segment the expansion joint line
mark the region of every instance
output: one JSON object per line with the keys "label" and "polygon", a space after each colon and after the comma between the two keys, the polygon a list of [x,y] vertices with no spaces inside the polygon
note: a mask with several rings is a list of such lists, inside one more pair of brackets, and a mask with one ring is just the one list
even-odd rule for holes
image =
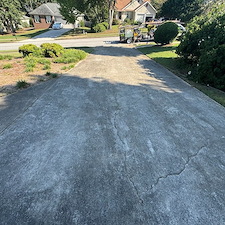
{"label": "expansion joint line", "polygon": [[152,190],[155,187],[157,186],[160,181],[160,180],[165,179],[171,176],[178,176],[182,174],[185,170],[188,165],[193,158],[197,157],[204,148],[206,148],[206,146],[204,146],[200,148],[195,154],[189,155],[181,170],[177,172],[167,174],[163,176],[158,177],[156,181],[153,185],[152,184],[150,189]]}

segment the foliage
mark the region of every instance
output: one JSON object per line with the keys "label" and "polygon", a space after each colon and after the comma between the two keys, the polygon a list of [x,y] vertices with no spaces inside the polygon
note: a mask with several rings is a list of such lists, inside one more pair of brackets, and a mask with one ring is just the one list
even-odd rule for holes
{"label": "foliage", "polygon": [[23,55],[23,57],[25,57],[34,53],[37,54],[39,52],[39,48],[35,45],[31,44],[24,44],[26,45],[21,45],[23,46],[19,47],[19,53],[22,53]]}
{"label": "foliage", "polygon": [[161,6],[162,8],[163,3],[167,2],[165,1],[167,0],[151,0],[151,3],[153,6],[154,7],[158,10],[160,10]]}
{"label": "foliage", "polygon": [[21,7],[19,0],[1,0],[0,3],[0,25],[6,29],[8,33],[15,32],[17,27],[20,22],[21,16],[22,16]]}
{"label": "foliage", "polygon": [[24,80],[19,80],[16,85],[17,88],[21,89],[22,88],[26,88],[29,84]]}
{"label": "foliage", "polygon": [[80,0],[58,0],[58,4],[59,3],[61,7],[60,6],[60,11],[64,18],[70,23],[75,24],[76,21],[80,14],[81,10],[84,10],[84,1]]}
{"label": "foliage", "polygon": [[10,55],[0,55],[0,60],[6,60],[4,59],[10,60],[14,57]]}
{"label": "foliage", "polygon": [[185,22],[189,21],[191,19],[195,16],[200,14],[202,12],[202,8],[205,1],[206,0],[168,0],[162,5],[160,15],[171,19],[180,19]]}
{"label": "foliage", "polygon": [[102,22],[101,24],[105,26],[105,27],[107,30],[109,26],[108,22]]}
{"label": "foliage", "polygon": [[102,32],[106,30],[106,27],[101,23],[97,24],[97,25],[93,27],[93,30],[97,33]]}
{"label": "foliage", "polygon": [[8,63],[8,64],[3,65],[3,69],[9,69],[13,67],[13,65]]}
{"label": "foliage", "polygon": [[178,27],[175,23],[171,22],[166,22],[158,27],[156,31],[154,33],[154,40],[156,43],[167,44],[168,44],[175,39],[178,34]]}
{"label": "foliage", "polygon": [[113,19],[113,18],[115,7],[116,0],[104,0],[100,1],[98,0],[57,0],[61,7],[61,12],[67,21],[74,24],[76,20],[80,13],[84,13],[88,18],[91,22],[93,27],[97,25],[97,24],[107,20],[108,18],[109,27],[111,30]]}
{"label": "foliage", "polygon": [[24,60],[25,64],[25,72],[33,72],[33,71],[36,66],[37,62],[37,58],[32,56],[27,56],[27,58],[26,56]]}
{"label": "foliage", "polygon": [[83,59],[87,56],[87,53],[81,50],[72,49],[68,49],[66,50],[65,50],[61,57],[55,58],[54,61],[56,63],[64,63],[66,64],[71,63],[75,63]]}
{"label": "foliage", "polygon": [[225,63],[224,65],[225,57],[225,37],[224,33],[225,21],[225,2],[219,1],[215,3],[210,3],[204,13],[200,16],[195,17],[188,26],[186,35],[183,38],[177,50],[178,54],[188,63],[193,67],[191,74],[189,74],[193,79],[199,82],[205,83],[220,89],[225,90]]}
{"label": "foliage", "polygon": [[55,58],[53,57],[58,57],[63,54],[64,49],[61,45],[54,43],[44,43],[40,45],[42,53],[45,57]]}
{"label": "foliage", "polygon": [[83,20],[82,19],[79,23],[80,28],[81,27],[85,27],[85,21]]}
{"label": "foliage", "polygon": [[120,24],[120,20],[114,18],[113,21],[112,25],[119,25]]}
{"label": "foliage", "polygon": [[48,2],[48,3],[51,2],[57,2],[54,0],[47,0],[49,1],[43,0],[19,0],[21,4],[23,11],[29,12],[33,10],[42,4]]}

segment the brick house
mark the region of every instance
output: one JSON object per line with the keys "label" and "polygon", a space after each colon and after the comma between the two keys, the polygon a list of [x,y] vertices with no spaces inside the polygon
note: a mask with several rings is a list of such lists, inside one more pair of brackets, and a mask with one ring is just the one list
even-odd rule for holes
{"label": "brick house", "polygon": [[[34,10],[29,13],[32,17],[35,29],[46,29],[51,27],[54,22],[61,22],[64,24],[66,24],[66,20],[63,19],[63,17],[60,12],[60,5],[56,3],[46,3],[41,5]],[[75,27],[79,26],[79,21],[83,20],[84,22],[84,16],[82,13],[78,18],[75,24],[74,23]]]}

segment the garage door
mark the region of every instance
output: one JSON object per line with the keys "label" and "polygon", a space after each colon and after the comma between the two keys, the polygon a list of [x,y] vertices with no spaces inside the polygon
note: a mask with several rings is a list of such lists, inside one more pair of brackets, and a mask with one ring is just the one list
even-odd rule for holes
{"label": "garage door", "polygon": [[136,20],[140,22],[144,22],[144,19],[145,15],[143,14],[137,14],[137,19]]}

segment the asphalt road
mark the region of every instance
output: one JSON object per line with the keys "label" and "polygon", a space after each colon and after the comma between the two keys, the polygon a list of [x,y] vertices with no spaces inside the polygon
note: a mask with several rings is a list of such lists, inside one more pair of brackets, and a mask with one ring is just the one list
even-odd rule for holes
{"label": "asphalt road", "polygon": [[0,149],[0,224],[29,224],[104,225],[186,225],[225,224],[225,109],[163,68],[139,53],[136,49],[119,46],[98,47],[95,52],[64,76],[11,95],[1,98],[0,120],[1,124]]}
{"label": "asphalt road", "polygon": [[0,43],[0,51],[13,50],[18,50],[19,47],[25,44],[34,44],[38,46],[39,46],[43,43],[57,43],[63,46],[64,47],[90,47],[103,46],[107,45],[112,42],[118,42],[120,38],[116,37],[94,38],[90,38],[72,39],[62,40],[58,40],[54,38],[48,38],[50,37],[42,38],[44,37],[40,38],[36,38],[22,41],[18,42],[10,43]]}

